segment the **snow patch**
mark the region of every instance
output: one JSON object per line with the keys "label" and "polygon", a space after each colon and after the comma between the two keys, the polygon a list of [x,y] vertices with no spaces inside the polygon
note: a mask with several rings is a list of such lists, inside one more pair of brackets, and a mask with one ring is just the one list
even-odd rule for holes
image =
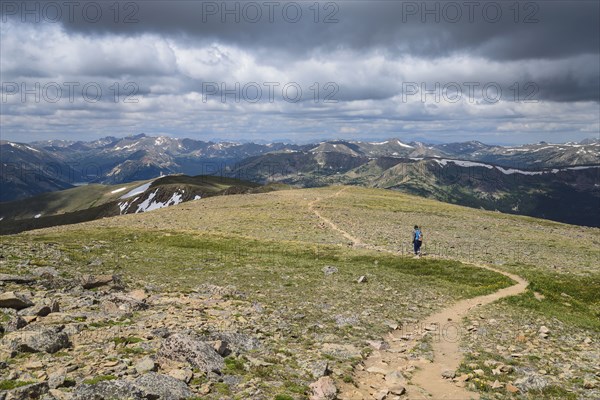
{"label": "snow patch", "polygon": [[43,214],[38,214],[33,217],[36,219],[37,219],[41,217],[42,215]]}
{"label": "snow patch", "polygon": [[410,148],[414,148],[414,147],[407,144],[403,143],[399,140],[396,140],[397,144],[401,146],[402,147]]}
{"label": "snow patch", "polygon": [[124,195],[119,198],[121,199],[126,199],[135,196],[144,192],[148,189],[153,181],[147,183],[137,187],[131,190],[131,191]]}
{"label": "snow patch", "polygon": [[174,193],[171,198],[164,203],[158,202],[153,200],[157,193],[158,189],[151,193],[148,198],[138,205],[136,212],[137,213],[145,212],[167,207],[178,204],[182,202],[182,194],[178,192]]}
{"label": "snow patch", "polygon": [[124,187],[111,191],[111,194],[113,194],[121,192],[127,189],[127,187]]}

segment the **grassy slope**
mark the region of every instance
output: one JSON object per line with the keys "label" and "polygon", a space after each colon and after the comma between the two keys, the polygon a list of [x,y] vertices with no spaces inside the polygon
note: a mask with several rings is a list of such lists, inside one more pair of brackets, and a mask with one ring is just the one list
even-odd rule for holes
{"label": "grassy slope", "polygon": [[[497,267],[517,272],[531,281],[532,288],[546,296],[544,303],[534,299],[532,291],[503,302],[516,315],[522,310],[556,318],[590,332],[600,331],[599,312],[600,274],[598,270],[600,231],[530,218],[469,209],[389,191],[351,187],[335,198],[338,187],[316,189],[284,190],[271,193],[210,198],[140,215],[127,215],[70,226],[58,227],[2,238],[2,252],[8,260],[4,267],[11,271],[21,260],[18,250],[53,242],[69,261],[60,264],[67,273],[113,271],[121,273],[132,283],[149,282],[172,289],[189,290],[200,284],[234,285],[248,296],[248,300],[261,302],[267,311],[290,322],[278,344],[300,354],[318,352],[323,342],[354,344],[361,349],[365,338],[375,338],[386,332],[386,321],[401,322],[423,316],[457,299],[490,292],[509,284],[506,278],[446,258],[478,263],[493,263]],[[363,249],[351,249],[344,238],[327,228],[307,207],[316,198],[324,199],[317,205],[321,213],[366,242],[409,253],[411,227],[416,223],[424,226],[426,250],[432,257],[416,260]],[[338,273],[326,278],[321,270],[326,265],[338,267]],[[46,265],[42,251],[30,261],[32,265]],[[333,357],[330,362],[349,369],[348,361]],[[354,282],[359,275],[366,275],[370,281],[362,286]],[[352,328],[339,324],[340,318],[353,320]],[[565,306],[561,293],[572,295],[569,306]],[[89,263],[99,259],[103,264],[92,267]],[[286,373],[274,367],[273,376]],[[92,250],[82,252],[83,245]]]}
{"label": "grassy slope", "polygon": [[[30,218],[40,212],[45,216],[74,212],[99,206],[116,200],[130,190],[143,184],[149,181],[138,181],[125,184],[117,185],[106,185],[94,184],[76,187],[68,190],[47,193],[27,199],[2,204],[2,213],[9,215],[15,215],[19,218]],[[111,192],[121,188],[127,188],[119,192],[113,194]]]}
{"label": "grassy slope", "polygon": [[339,196],[328,198],[338,191],[338,186],[318,189],[286,190],[262,194],[208,198],[200,202],[184,204],[144,215],[129,215],[82,224],[76,228],[119,227],[168,230],[217,233],[222,235],[271,241],[287,241],[326,244],[342,244],[346,242],[340,235],[321,225],[318,219],[308,208],[308,203],[317,198],[323,199],[319,206],[323,214],[336,222],[339,226],[368,243],[410,254],[410,228],[415,224],[422,225],[425,235],[425,249],[429,254],[468,262],[487,263],[521,274],[531,281],[536,290],[550,292],[570,291],[588,305],[592,314],[599,311],[600,299],[576,288],[584,282],[594,293],[600,293],[598,262],[600,258],[600,229],[580,227],[527,217],[503,214],[456,206],[390,191],[352,187]]}

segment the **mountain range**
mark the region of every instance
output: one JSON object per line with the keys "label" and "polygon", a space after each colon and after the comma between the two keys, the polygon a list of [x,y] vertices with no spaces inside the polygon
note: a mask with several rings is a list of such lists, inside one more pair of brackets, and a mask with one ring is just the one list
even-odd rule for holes
{"label": "mountain range", "polygon": [[[391,189],[433,198],[447,202],[503,212],[523,214],[576,224],[600,226],[599,208],[600,202],[599,167],[600,139],[588,139],[578,143],[552,144],[544,142],[513,147],[489,145],[476,141],[444,144],[406,143],[396,138],[379,142],[332,140],[309,144],[209,142],[160,136],[154,137],[140,134],[122,138],[108,137],[89,142],[58,140],[28,143],[0,142],[1,167],[0,202],[20,200],[45,193],[70,189],[82,185],[113,185],[152,180],[162,176],[178,174],[193,175],[212,175],[259,183],[277,182],[303,187],[311,187],[335,184],[348,184]],[[171,198],[176,192],[164,192],[162,196]],[[0,207],[6,211],[8,202]],[[31,207],[24,212],[32,213]]]}

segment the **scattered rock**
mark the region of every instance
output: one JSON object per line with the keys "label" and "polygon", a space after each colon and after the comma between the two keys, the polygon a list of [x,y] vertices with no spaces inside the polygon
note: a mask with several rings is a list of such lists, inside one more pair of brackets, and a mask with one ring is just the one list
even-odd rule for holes
{"label": "scattered rock", "polygon": [[4,331],[7,333],[16,331],[28,325],[27,321],[17,314],[16,316],[12,317],[4,326]]}
{"label": "scattered rock", "polygon": [[191,398],[193,394],[186,384],[180,380],[167,375],[160,374],[153,372],[149,372],[136,379],[134,383],[144,394],[146,398],[160,400],[183,400]]}
{"label": "scattered rock", "polygon": [[152,371],[156,371],[157,369],[157,365],[155,361],[150,357],[145,357],[138,361],[135,365],[135,370],[140,374],[141,374]]}
{"label": "scattered rock", "polygon": [[583,387],[586,389],[592,389],[596,388],[596,383],[590,380],[584,380]]}
{"label": "scattered rock", "polygon": [[221,340],[217,340],[214,345],[214,348],[217,353],[223,357],[224,357],[231,353],[231,352],[226,341]]}
{"label": "scattered rock", "polygon": [[81,284],[84,289],[90,289],[99,287],[107,285],[112,283],[116,280],[114,275],[83,275],[81,278]]}
{"label": "scattered rock", "polygon": [[21,315],[32,316],[40,316],[44,317],[50,314],[52,311],[51,307],[43,304],[39,304],[41,305],[36,305],[22,310],[18,313]]}
{"label": "scattered rock", "polygon": [[331,266],[325,266],[322,270],[325,275],[331,275],[338,272],[338,268]]}
{"label": "scattered rock", "polygon": [[174,378],[184,382],[189,383],[193,377],[193,372],[189,369],[175,369],[168,372],[168,375]]}
{"label": "scattered rock", "polygon": [[31,283],[36,281],[36,277],[28,275],[24,276],[8,274],[0,274],[0,282],[9,282],[13,283],[22,284]]}
{"label": "scattered rock", "polygon": [[103,381],[92,385],[86,384],[75,387],[73,400],[108,400],[117,399],[140,400],[146,400],[147,398],[142,391],[131,382],[123,380],[111,380],[107,381]]}
{"label": "scattered rock", "polygon": [[189,335],[181,334],[174,334],[163,340],[158,355],[171,360],[190,363],[194,367],[206,372],[218,372],[224,368],[224,362],[221,356],[215,351],[214,347],[209,344]]}
{"label": "scattered rock", "polygon": [[389,349],[390,347],[388,343],[384,341],[367,341],[367,342],[373,349],[378,350],[382,350]]}
{"label": "scattered rock", "polygon": [[33,306],[35,304],[24,296],[13,292],[6,292],[1,294],[0,295],[0,308],[10,308],[18,310]]}
{"label": "scattered rock", "polygon": [[134,290],[128,293],[127,296],[141,302],[145,301],[148,297],[148,296],[145,291],[146,290],[140,289],[136,290]]}
{"label": "scattered rock", "polygon": [[492,389],[499,389],[503,387],[503,384],[501,383],[497,380],[496,379],[492,385],[491,384]]}
{"label": "scattered rock", "polygon": [[50,328],[38,328],[37,330],[21,331],[10,333],[3,338],[3,342],[12,350],[18,352],[39,352],[54,353],[62,349],[70,346],[68,335],[61,331],[60,327],[54,327]]}
{"label": "scattered rock", "polygon": [[44,279],[53,279],[59,276],[59,271],[52,267],[38,267],[33,270],[32,273],[36,276],[40,277]]}
{"label": "scattered rock", "polygon": [[442,377],[446,379],[454,379],[456,376],[456,372],[453,370],[444,370],[442,373]]}
{"label": "scattered rock", "polygon": [[403,374],[399,371],[395,370],[385,375],[385,380],[386,384],[390,387],[402,387],[406,385],[407,381]]}
{"label": "scattered rock", "polygon": [[167,338],[170,334],[169,329],[165,327],[161,327],[151,331],[151,334],[155,337],[163,338]]}
{"label": "scattered rock", "polygon": [[526,392],[530,390],[538,390],[540,391],[550,384],[547,379],[538,375],[532,374],[516,380],[515,379],[514,385],[520,389],[521,391]]}
{"label": "scattered rock", "polygon": [[405,387],[403,386],[396,386],[389,389],[390,393],[397,396],[402,396],[406,391]]}
{"label": "scattered rock", "polygon": [[48,384],[50,389],[55,389],[63,386],[66,378],[66,373],[67,373],[65,368],[59,368],[52,372],[48,375]]}
{"label": "scattered rock", "polygon": [[515,386],[510,383],[509,382],[506,386],[506,390],[511,393],[518,393],[519,391],[519,389]]}
{"label": "scattered rock", "polygon": [[337,389],[332,378],[326,376],[322,377],[315,382],[310,385],[312,393],[309,400],[331,400],[335,399],[337,393]]}
{"label": "scattered rock", "polygon": [[130,313],[130,312],[146,310],[150,306],[144,301],[140,301],[126,295],[120,294],[114,294],[109,296],[102,302],[101,307],[103,311],[109,314]]}
{"label": "scattered rock", "polygon": [[322,361],[318,361],[308,364],[308,368],[311,374],[314,379],[318,379],[324,376],[326,376],[330,373],[329,368],[328,362],[323,360]]}
{"label": "scattered rock", "polygon": [[368,281],[367,277],[363,275],[364,276],[360,276],[357,281],[359,283],[366,283]]}
{"label": "scattered rock", "polygon": [[49,388],[47,382],[42,382],[38,383],[35,383],[13,389],[8,391],[5,398],[7,400],[16,400],[37,399],[41,397],[48,392]]}

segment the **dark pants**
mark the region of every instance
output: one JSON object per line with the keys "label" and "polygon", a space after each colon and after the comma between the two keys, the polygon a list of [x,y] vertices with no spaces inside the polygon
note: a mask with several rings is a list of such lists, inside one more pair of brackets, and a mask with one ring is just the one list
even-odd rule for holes
{"label": "dark pants", "polygon": [[413,242],[414,246],[414,250],[415,254],[420,254],[420,250],[422,243],[422,241],[418,241],[416,240]]}

